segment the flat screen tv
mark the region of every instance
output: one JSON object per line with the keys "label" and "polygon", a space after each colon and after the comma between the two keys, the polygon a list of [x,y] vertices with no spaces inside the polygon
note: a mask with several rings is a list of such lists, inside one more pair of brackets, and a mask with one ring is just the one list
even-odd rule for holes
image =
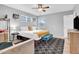
{"label": "flat screen tv", "polygon": [[74,19],[74,29],[75,29],[79,30],[79,16],[76,16]]}

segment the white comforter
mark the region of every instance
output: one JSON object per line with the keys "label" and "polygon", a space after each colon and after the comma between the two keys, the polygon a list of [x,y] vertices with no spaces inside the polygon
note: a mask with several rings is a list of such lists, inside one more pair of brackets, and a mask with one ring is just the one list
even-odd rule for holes
{"label": "white comforter", "polygon": [[35,40],[40,40],[42,38],[40,37],[36,34],[34,33],[38,32],[43,31],[45,30],[35,30],[33,31],[19,31],[19,35],[23,36],[24,37],[31,38]]}

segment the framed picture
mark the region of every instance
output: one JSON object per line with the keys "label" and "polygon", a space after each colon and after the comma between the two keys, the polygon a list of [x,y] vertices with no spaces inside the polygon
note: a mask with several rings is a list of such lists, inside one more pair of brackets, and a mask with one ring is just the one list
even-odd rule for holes
{"label": "framed picture", "polygon": [[13,18],[15,19],[19,19],[19,14],[13,14]]}

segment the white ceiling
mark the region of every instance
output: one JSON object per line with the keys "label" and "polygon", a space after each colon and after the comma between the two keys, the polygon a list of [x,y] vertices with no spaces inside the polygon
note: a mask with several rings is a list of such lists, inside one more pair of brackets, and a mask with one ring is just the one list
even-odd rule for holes
{"label": "white ceiling", "polygon": [[75,5],[73,4],[47,4],[50,8],[45,12],[41,13],[36,9],[31,9],[37,5],[33,4],[4,4],[9,7],[10,7],[21,10],[25,12],[27,12],[34,15],[38,16],[41,15],[45,15],[54,13],[67,11],[72,10],[73,10],[73,9]]}

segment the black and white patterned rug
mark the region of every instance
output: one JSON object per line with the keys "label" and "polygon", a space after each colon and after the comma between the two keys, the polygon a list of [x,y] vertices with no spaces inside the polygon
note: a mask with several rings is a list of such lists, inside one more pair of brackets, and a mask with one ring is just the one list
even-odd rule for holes
{"label": "black and white patterned rug", "polygon": [[39,44],[34,44],[38,46],[35,46],[35,54],[62,54],[63,53],[64,43],[64,39],[54,38],[49,41],[47,43],[41,40],[38,42],[36,41],[34,42]]}

